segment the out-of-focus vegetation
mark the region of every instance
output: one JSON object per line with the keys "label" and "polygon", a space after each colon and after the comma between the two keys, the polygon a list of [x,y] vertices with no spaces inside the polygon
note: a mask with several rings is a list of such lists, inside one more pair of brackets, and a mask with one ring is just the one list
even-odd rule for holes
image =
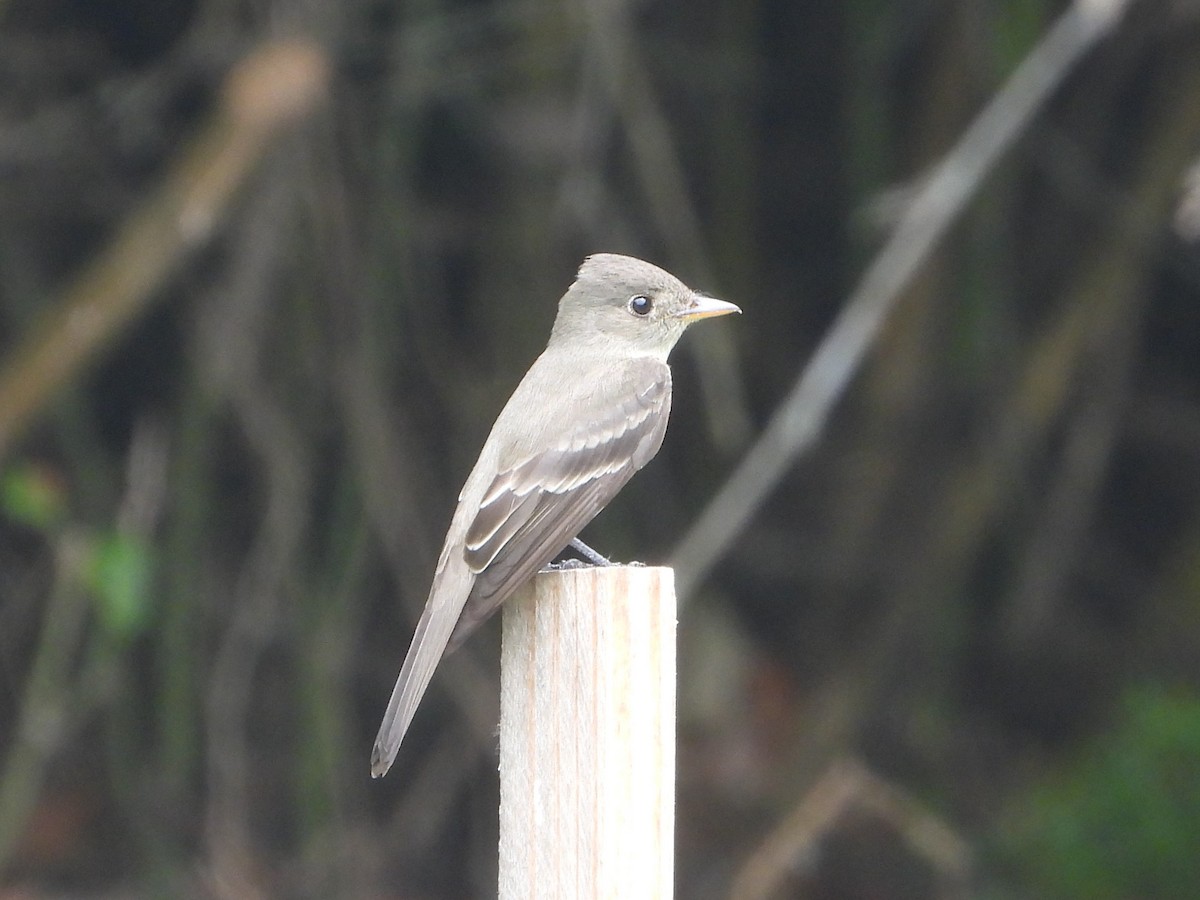
{"label": "out-of-focus vegetation", "polygon": [[[1054,89],[969,193],[963,210],[897,293],[865,359],[839,359],[851,381],[818,435],[692,579],[680,625],[679,897],[1186,897],[1195,891],[1200,652],[1200,10],[1190,3],[939,0],[840,3],[593,0],[295,3],[288,0],[0,0],[0,893],[26,896],[461,897],[495,893],[497,645],[487,628],[441,667],[391,775],[369,780],[369,747],[414,624],[458,490],[497,411],[547,337],[556,301],[589,251],[638,254],[743,307],[745,316],[689,335],[676,353],[674,416],[662,454],[585,533],[611,556],[693,566],[697,521],[745,460],[887,240],[910,238],[909,206],[989,102],[1006,94],[1034,51]],[[1061,23],[1101,22],[1078,58]]]}
{"label": "out-of-focus vegetation", "polygon": [[1009,853],[1018,862],[1037,896],[1068,898],[1182,897],[1186,885],[1200,883],[1200,859],[1194,851],[1200,844],[1200,822],[1194,812],[1200,805],[1200,785],[1194,767],[1200,756],[1200,703],[1196,696],[1143,688],[1131,691],[1124,699],[1111,730],[1059,764],[1057,772],[1016,800],[1021,809],[1017,831],[1009,843]]}

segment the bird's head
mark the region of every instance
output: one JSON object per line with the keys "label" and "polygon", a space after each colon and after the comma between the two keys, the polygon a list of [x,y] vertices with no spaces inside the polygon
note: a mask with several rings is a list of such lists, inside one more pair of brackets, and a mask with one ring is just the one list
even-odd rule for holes
{"label": "bird's head", "polygon": [[631,355],[652,356],[665,359],[688,325],[697,320],[741,311],[736,305],[693,291],[672,275],[657,266],[632,257],[603,253],[589,256],[580,267],[576,280],[561,300],[551,338],[552,344],[580,352],[596,347],[617,346]]}

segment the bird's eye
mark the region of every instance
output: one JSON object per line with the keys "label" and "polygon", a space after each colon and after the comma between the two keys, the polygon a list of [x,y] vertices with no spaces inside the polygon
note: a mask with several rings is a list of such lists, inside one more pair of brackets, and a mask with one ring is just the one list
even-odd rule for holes
{"label": "bird's eye", "polygon": [[629,302],[628,307],[632,313],[638,316],[645,316],[651,311],[653,304],[651,299],[644,295],[635,295]]}

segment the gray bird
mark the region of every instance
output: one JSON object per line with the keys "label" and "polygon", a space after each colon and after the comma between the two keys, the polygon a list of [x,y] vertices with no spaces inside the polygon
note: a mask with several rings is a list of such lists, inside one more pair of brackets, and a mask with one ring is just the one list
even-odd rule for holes
{"label": "gray bird", "polygon": [[576,279],[561,300],[547,347],[525,375],[499,416],[462,491],[436,567],[428,599],[398,677],[373,748],[370,770],[375,778],[388,772],[439,660],[499,607],[512,593],[559,554],[581,530],[658,451],[664,438],[671,402],[671,376],[666,357],[691,321],[740,311],[736,305],[699,294],[662,269],[632,257],[598,253],[584,260]]}

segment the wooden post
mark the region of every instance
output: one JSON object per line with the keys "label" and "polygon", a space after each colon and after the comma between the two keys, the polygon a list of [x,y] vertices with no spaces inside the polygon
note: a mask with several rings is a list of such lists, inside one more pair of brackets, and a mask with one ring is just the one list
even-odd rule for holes
{"label": "wooden post", "polygon": [[675,598],[671,568],[611,566],[540,573],[504,606],[501,688],[499,900],[555,900],[559,898],[672,898],[673,886],[675,735]]}

